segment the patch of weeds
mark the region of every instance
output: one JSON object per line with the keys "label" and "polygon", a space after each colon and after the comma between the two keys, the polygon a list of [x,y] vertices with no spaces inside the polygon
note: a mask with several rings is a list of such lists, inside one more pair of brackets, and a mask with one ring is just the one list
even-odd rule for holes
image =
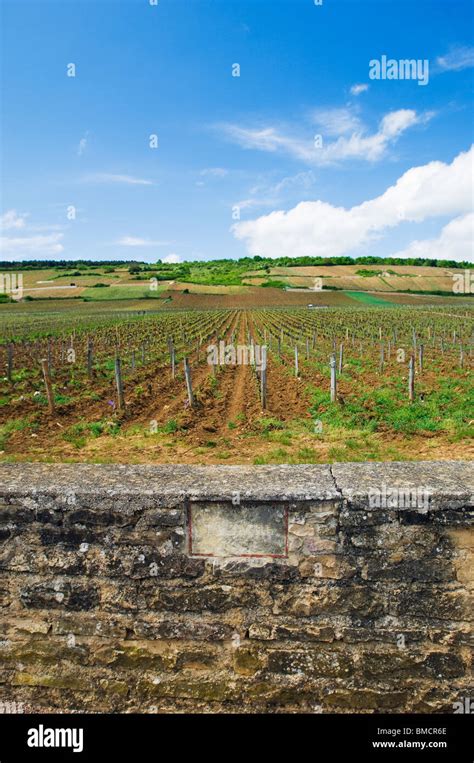
{"label": "patch of weeds", "polygon": [[318,463],[318,456],[317,452],[313,449],[307,447],[303,447],[298,451],[297,456],[297,463]]}
{"label": "patch of weeds", "polygon": [[257,419],[257,425],[263,433],[267,433],[273,430],[280,429],[280,430],[284,428],[284,422],[278,419],[270,417],[264,417]]}
{"label": "patch of weeds", "polygon": [[346,449],[342,447],[334,446],[329,449],[328,454],[328,458],[330,462],[344,462],[348,460],[347,456],[348,454]]}
{"label": "patch of weeds", "polygon": [[279,433],[275,433],[274,437],[273,439],[277,442],[285,446],[291,446],[292,442],[292,436],[291,432],[287,431],[286,431]]}
{"label": "patch of weeds", "polygon": [[365,443],[355,438],[349,438],[345,441],[345,445],[348,449],[355,450],[361,449],[364,445]]}
{"label": "patch of weeds", "polygon": [[282,448],[278,448],[269,454],[271,458],[276,460],[278,461],[282,459],[287,459],[288,455],[287,451]]}
{"label": "patch of weeds", "polygon": [[55,394],[54,399],[56,404],[61,405],[65,405],[71,403],[72,399],[70,396],[64,395],[57,393],[59,394]]}
{"label": "patch of weeds", "polygon": [[158,430],[166,434],[171,434],[177,431],[180,427],[176,419],[170,419]]}
{"label": "patch of weeds", "polygon": [[78,448],[84,447],[87,442],[88,437],[96,438],[104,434],[115,435],[119,433],[120,429],[120,423],[115,421],[107,420],[103,420],[95,422],[79,422],[71,426],[62,436],[65,441],[69,442]]}
{"label": "patch of weeds", "polygon": [[95,402],[99,402],[102,398],[97,392],[90,390],[92,391],[87,392],[83,397]]}
{"label": "patch of weeds", "polygon": [[27,369],[21,369],[17,371],[13,371],[12,376],[12,381],[15,382],[21,382],[28,379],[31,375],[31,371],[30,373]]}
{"label": "patch of weeds", "polygon": [[113,436],[115,436],[119,434],[121,430],[121,422],[119,421],[109,420],[104,423],[104,433]]}
{"label": "patch of weeds", "polygon": [[88,424],[88,428],[90,432],[93,437],[99,437],[104,431],[104,423],[100,421],[98,422],[92,422]]}
{"label": "patch of weeds", "polygon": [[74,432],[74,426],[67,431],[62,434],[62,439],[74,446],[75,448],[80,449],[84,447],[87,443],[87,437],[79,435],[75,430]]}
{"label": "patch of weeds", "polygon": [[[130,437],[139,434],[143,434],[143,428],[140,424],[135,424],[127,428],[125,432],[124,431],[125,436]],[[148,432],[145,433],[148,434]]]}
{"label": "patch of weeds", "polygon": [[474,434],[474,430],[472,426],[467,425],[463,426],[461,425],[455,432],[449,435],[448,440],[449,442],[453,443],[466,441],[473,438]]}
{"label": "patch of weeds", "polygon": [[[71,397],[58,393],[54,394],[54,400],[55,404],[59,405],[63,405],[71,403],[72,399]],[[35,395],[33,399],[37,403],[41,405],[47,405],[48,401],[47,397],[42,393],[39,395]]]}
{"label": "patch of weeds", "polygon": [[28,419],[24,418],[20,418],[18,419],[14,419],[0,426],[0,450],[5,450],[10,436],[13,432],[20,431],[32,427],[31,423]]}
{"label": "patch of weeds", "polygon": [[259,456],[254,459],[254,465],[280,464],[289,463],[290,461],[287,451],[283,449],[279,448],[269,452],[266,456]]}

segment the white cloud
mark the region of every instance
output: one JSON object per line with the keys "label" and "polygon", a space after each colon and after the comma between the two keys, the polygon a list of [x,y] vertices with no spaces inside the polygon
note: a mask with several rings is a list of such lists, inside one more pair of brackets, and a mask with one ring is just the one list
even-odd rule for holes
{"label": "white cloud", "polygon": [[453,48],[446,54],[437,58],[436,61],[438,68],[444,71],[458,71],[474,66],[474,47],[462,46],[458,46]]}
{"label": "white cloud", "polygon": [[441,231],[438,238],[414,241],[405,249],[395,253],[393,257],[416,257],[436,259],[447,259],[461,261],[473,261],[474,223],[474,213],[471,212],[450,221]]}
{"label": "white cloud", "polygon": [[284,192],[297,188],[307,189],[313,186],[316,180],[315,173],[312,170],[308,171],[304,171],[291,176],[287,176],[270,188],[275,195],[279,195]]}
{"label": "white cloud", "polygon": [[[348,209],[337,207],[320,200],[300,203],[287,212],[279,210],[250,221],[237,223],[231,228],[236,238],[245,241],[249,252],[275,258],[281,256],[334,256],[346,254],[380,236],[384,230],[399,225],[403,220],[417,222],[434,217],[465,214],[471,210],[472,200],[472,163],[474,151],[472,147],[469,151],[459,154],[450,165],[436,161],[408,170],[380,196]],[[387,130],[397,130],[397,119],[386,125]]]}
{"label": "white cloud", "polygon": [[88,141],[89,132],[87,131],[84,136],[80,139],[77,149],[77,155],[81,157],[84,153],[86,149]]}
{"label": "white cloud", "polygon": [[355,84],[350,88],[350,93],[355,96],[357,96],[364,92],[365,92],[369,89],[369,85],[367,84]]}
{"label": "white cloud", "polygon": [[231,124],[223,124],[222,128],[225,134],[234,142],[246,149],[256,149],[268,152],[275,152],[279,149],[286,151],[300,158],[307,160],[312,159],[314,151],[310,143],[301,141],[279,133],[277,129],[273,127],[259,128],[246,128]]}
{"label": "white cloud", "polygon": [[28,215],[25,213],[21,213],[19,214],[13,209],[4,213],[0,218],[0,229],[6,230],[11,229],[19,229],[24,228],[26,224],[25,219]]}
{"label": "white cloud", "polygon": [[[48,231],[48,232],[65,230],[67,226],[60,224],[53,224],[49,225],[45,224],[38,225],[28,225],[28,232],[39,232]],[[78,211],[76,208],[76,212]]]}
{"label": "white cloud", "polygon": [[329,109],[319,109],[312,112],[312,121],[323,130],[325,135],[338,136],[363,130],[363,126],[358,116],[355,115],[352,110],[345,108],[333,108]]}
{"label": "white cloud", "polygon": [[168,241],[158,241],[136,237],[129,236],[125,236],[120,239],[115,243],[121,246],[136,247],[159,246],[166,246],[171,243]]}
{"label": "white cloud", "polygon": [[133,176],[107,173],[93,173],[95,174],[88,175],[83,178],[83,182],[100,183],[115,183],[133,185],[153,185],[152,181],[134,177]]}
{"label": "white cloud", "polygon": [[[23,230],[25,235],[0,235],[0,257],[5,259],[20,260],[24,258],[40,258],[62,253],[64,248],[61,242],[64,233],[53,232],[58,226],[26,226],[27,213],[18,213],[12,209],[3,214],[0,218],[0,227],[1,231],[14,230]],[[37,235],[37,232],[43,230],[49,231],[46,235]]]}
{"label": "white cloud", "polygon": [[390,145],[396,142],[400,135],[412,126],[428,122],[433,116],[433,112],[420,114],[409,108],[387,113],[381,120],[375,133],[367,134],[366,130],[356,117],[345,109],[314,112],[313,118],[328,134],[340,136],[334,142],[327,142],[323,132],[323,146],[315,146],[314,135],[310,139],[285,134],[276,127],[254,128],[245,128],[231,124],[220,125],[226,136],[245,149],[255,149],[267,152],[276,152],[281,151],[311,165],[327,165],[350,159],[355,159],[375,162],[384,157]]}
{"label": "white cloud", "polygon": [[163,261],[161,262],[168,264],[177,264],[182,262],[182,260],[181,256],[175,253],[171,253],[161,260]]}
{"label": "white cloud", "polygon": [[271,206],[276,204],[283,198],[295,193],[296,191],[307,190],[313,186],[316,181],[315,173],[310,170],[301,172],[291,176],[286,176],[276,183],[261,182],[253,186],[249,191],[250,195],[248,198],[238,202],[236,206],[242,209],[253,207]]}
{"label": "white cloud", "polygon": [[26,258],[40,259],[44,257],[55,255],[62,253],[64,248],[61,242],[63,235],[61,232],[48,235],[42,235],[19,237],[0,236],[0,251],[3,258],[8,259],[20,260]]}
{"label": "white cloud", "polygon": [[228,175],[228,170],[218,167],[213,168],[209,168],[203,169],[200,173],[201,176],[209,176],[218,178],[222,178]]}

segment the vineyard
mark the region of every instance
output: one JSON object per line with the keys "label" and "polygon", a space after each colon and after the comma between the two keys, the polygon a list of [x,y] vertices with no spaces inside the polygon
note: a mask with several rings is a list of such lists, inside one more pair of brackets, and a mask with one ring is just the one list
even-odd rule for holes
{"label": "vineyard", "polygon": [[469,454],[473,425],[472,366],[473,309],[467,303],[446,306],[318,308],[268,308],[84,313],[72,318],[50,313],[3,316],[0,344],[0,459],[4,461],[39,460],[43,461],[237,463],[322,463],[333,461],[464,458]]}

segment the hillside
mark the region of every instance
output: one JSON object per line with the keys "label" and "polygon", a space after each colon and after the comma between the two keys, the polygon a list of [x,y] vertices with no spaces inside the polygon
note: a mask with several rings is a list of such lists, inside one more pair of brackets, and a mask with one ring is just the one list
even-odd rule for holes
{"label": "hillside", "polygon": [[[433,264],[391,264],[390,260],[380,263],[328,264],[285,264],[256,257],[236,261],[224,260],[171,264],[159,262],[155,264],[133,263],[0,263],[4,272],[12,272],[23,277],[23,300],[74,298],[89,301],[159,299],[174,299],[178,293],[227,297],[235,301],[268,303],[283,302],[291,304],[314,300],[307,295],[309,289],[319,301],[323,291],[325,300],[331,292],[380,292],[383,297],[399,294],[455,296],[453,287],[463,268],[474,267],[465,263]],[[269,295],[270,290],[283,292],[278,297]]]}

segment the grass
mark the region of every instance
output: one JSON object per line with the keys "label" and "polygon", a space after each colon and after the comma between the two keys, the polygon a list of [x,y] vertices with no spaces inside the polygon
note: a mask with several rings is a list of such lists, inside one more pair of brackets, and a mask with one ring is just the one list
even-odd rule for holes
{"label": "grass", "polygon": [[0,450],[5,450],[9,438],[12,433],[30,428],[33,430],[35,426],[33,422],[26,418],[17,418],[0,425]]}
{"label": "grass", "polygon": [[179,426],[178,422],[174,419],[169,419],[161,429],[160,431],[166,434],[171,434],[179,430]]}
{"label": "grass", "polygon": [[267,417],[261,417],[256,422],[257,426],[260,430],[264,434],[276,429],[280,430],[284,428],[285,424],[280,420],[275,418]]}
{"label": "grass", "polygon": [[352,430],[361,430],[367,432],[384,432],[391,431],[396,434],[407,436],[425,433],[444,433],[453,434],[460,431],[474,435],[474,429],[469,424],[469,411],[474,410],[474,395],[469,378],[459,378],[454,386],[452,378],[442,376],[438,379],[436,389],[425,390],[423,379],[417,378],[415,398],[413,404],[407,400],[406,379],[399,377],[387,377],[385,388],[375,389],[358,384],[352,393],[344,395],[344,405],[330,403],[329,392],[314,388],[311,393],[312,402],[311,413],[315,419],[320,419],[323,423],[323,427],[341,428],[348,432]]}
{"label": "grass", "polygon": [[[72,397],[58,393],[54,393],[54,401],[56,405],[66,405],[72,402]],[[46,396],[42,393],[34,397],[35,402],[43,406],[48,405],[48,400]]]}
{"label": "grass", "polygon": [[290,458],[288,452],[281,448],[279,448],[269,452],[266,456],[259,456],[254,459],[254,465],[279,464],[283,464],[290,463]]}
{"label": "grass", "polygon": [[97,438],[103,435],[116,436],[120,431],[120,422],[109,420],[103,420],[95,422],[80,422],[71,426],[63,433],[62,438],[78,449],[85,447],[90,438]]}
{"label": "grass", "polygon": [[346,289],[345,294],[357,301],[367,305],[383,307],[391,307],[390,303],[385,299],[380,298],[368,292],[348,291]]}

